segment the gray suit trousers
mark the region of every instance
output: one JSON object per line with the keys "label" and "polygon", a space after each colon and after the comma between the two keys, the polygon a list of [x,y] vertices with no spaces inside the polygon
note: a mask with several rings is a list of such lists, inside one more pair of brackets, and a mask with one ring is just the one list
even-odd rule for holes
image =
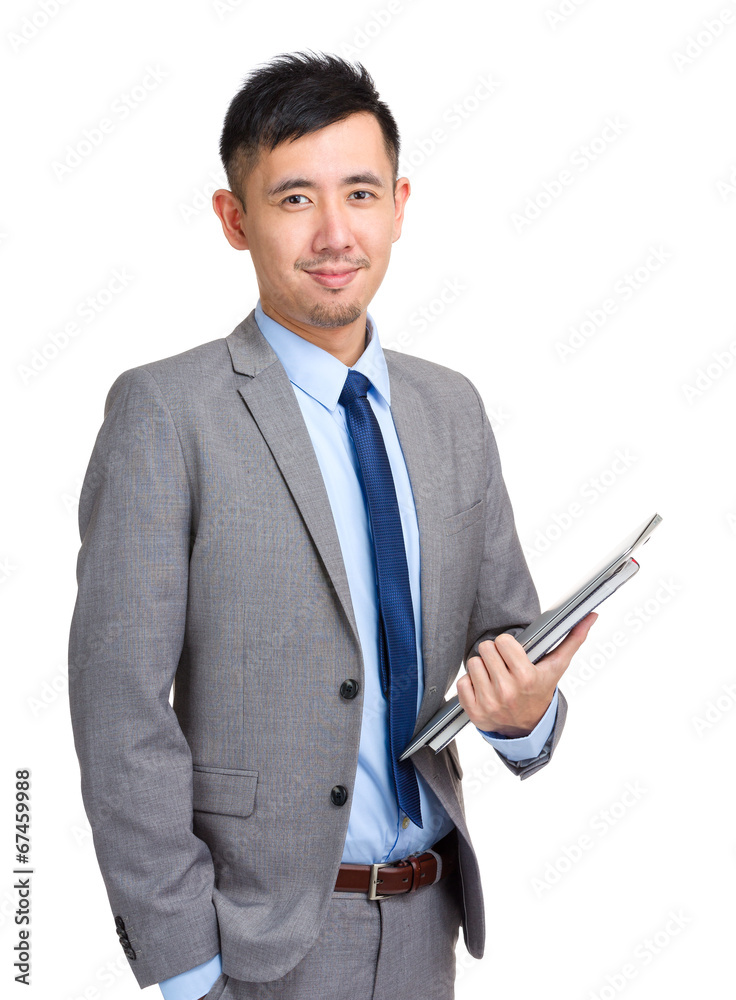
{"label": "gray suit trousers", "polygon": [[333,892],[319,936],[313,948],[282,978],[269,982],[247,982],[221,974],[207,995],[207,1000],[418,1000],[454,1000],[455,950],[462,918],[462,893],[459,874],[456,870],[452,875],[432,886],[379,901],[370,901],[365,893]]}

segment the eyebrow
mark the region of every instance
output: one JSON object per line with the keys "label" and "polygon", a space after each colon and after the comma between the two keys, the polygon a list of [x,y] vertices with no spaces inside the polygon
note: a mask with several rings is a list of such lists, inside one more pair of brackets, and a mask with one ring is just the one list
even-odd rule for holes
{"label": "eyebrow", "polygon": [[[285,179],[267,190],[267,197],[273,197],[297,187],[302,188],[313,189],[318,186],[315,182],[303,177],[293,177]],[[385,186],[382,180],[374,172],[367,171],[345,177],[341,181],[342,186],[349,186],[362,183],[369,184],[381,188]]]}

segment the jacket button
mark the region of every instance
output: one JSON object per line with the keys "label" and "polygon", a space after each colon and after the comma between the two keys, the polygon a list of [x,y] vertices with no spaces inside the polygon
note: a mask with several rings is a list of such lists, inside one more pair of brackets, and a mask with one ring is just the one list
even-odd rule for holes
{"label": "jacket button", "polygon": [[348,796],[348,791],[343,785],[335,785],[331,791],[331,801],[337,806],[342,806],[347,802]]}
{"label": "jacket button", "polygon": [[340,694],[343,699],[352,700],[358,694],[359,688],[359,682],[356,680],[351,678],[342,682],[340,689]]}

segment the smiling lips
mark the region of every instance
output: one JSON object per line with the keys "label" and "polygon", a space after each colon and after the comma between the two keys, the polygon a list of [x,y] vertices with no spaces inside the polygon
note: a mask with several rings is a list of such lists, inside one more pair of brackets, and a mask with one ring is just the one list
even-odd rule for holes
{"label": "smiling lips", "polygon": [[317,282],[323,286],[331,288],[342,287],[350,283],[358,270],[358,268],[347,270],[336,270],[308,271],[306,272]]}

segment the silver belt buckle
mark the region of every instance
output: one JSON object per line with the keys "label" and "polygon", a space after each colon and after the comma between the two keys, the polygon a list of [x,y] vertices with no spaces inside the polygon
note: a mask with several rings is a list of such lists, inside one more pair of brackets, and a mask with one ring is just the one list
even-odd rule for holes
{"label": "silver belt buckle", "polygon": [[368,900],[381,900],[388,897],[388,895],[379,895],[376,891],[378,883],[381,881],[378,877],[378,872],[383,868],[392,866],[393,862],[388,863],[375,863],[371,865],[368,893]]}

